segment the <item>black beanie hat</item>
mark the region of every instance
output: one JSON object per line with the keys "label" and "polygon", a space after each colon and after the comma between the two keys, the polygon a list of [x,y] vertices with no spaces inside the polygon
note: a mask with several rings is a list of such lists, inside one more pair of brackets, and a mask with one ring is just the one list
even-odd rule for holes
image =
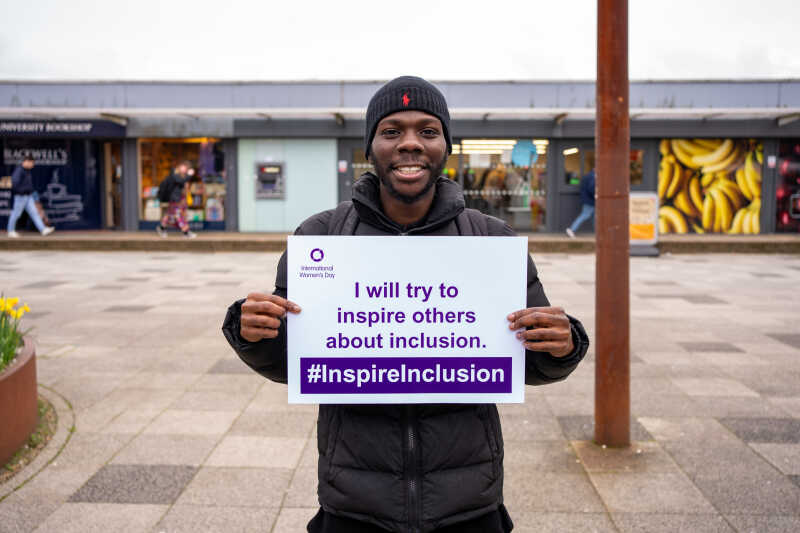
{"label": "black beanie hat", "polygon": [[365,137],[366,145],[365,153],[368,158],[377,126],[381,119],[395,112],[414,110],[421,111],[433,115],[441,121],[447,146],[448,153],[452,153],[452,144],[449,125],[450,119],[446,101],[441,92],[433,85],[422,78],[411,76],[402,76],[388,82],[375,93],[371,99],[367,108]]}

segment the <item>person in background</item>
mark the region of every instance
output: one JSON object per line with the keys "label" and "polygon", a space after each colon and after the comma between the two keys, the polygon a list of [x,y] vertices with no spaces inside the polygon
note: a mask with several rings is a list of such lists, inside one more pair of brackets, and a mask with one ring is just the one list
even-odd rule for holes
{"label": "person in background", "polygon": [[198,235],[190,231],[187,219],[186,189],[188,180],[194,175],[194,171],[189,161],[182,161],[166,179],[170,190],[167,211],[162,218],[160,222],[156,227],[156,231],[161,238],[167,238],[167,233],[166,228],[171,225],[180,229],[187,238],[194,238]]}
{"label": "person in background", "polygon": [[582,177],[580,183],[580,195],[582,206],[581,211],[572,223],[566,230],[566,232],[570,238],[576,238],[575,233],[585,221],[594,218],[595,208],[595,170],[593,169]]}
{"label": "person in background", "polygon": [[29,155],[24,157],[21,165],[17,166],[13,172],[12,177],[12,193],[14,196],[12,209],[8,221],[7,229],[9,238],[18,238],[19,234],[16,231],[16,223],[23,211],[26,211],[41,235],[45,236],[53,232],[55,228],[51,226],[46,226],[39,215],[33,195],[34,193],[32,173],[31,171],[34,166],[34,159]]}

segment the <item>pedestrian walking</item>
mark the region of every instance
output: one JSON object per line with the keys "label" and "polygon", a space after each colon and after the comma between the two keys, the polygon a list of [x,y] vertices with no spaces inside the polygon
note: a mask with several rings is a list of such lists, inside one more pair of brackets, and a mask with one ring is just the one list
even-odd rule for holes
{"label": "pedestrian walking", "polygon": [[181,161],[159,186],[158,196],[160,201],[168,204],[166,211],[156,228],[158,235],[163,238],[167,238],[167,227],[177,227],[188,238],[196,238],[196,234],[190,230],[187,220],[187,208],[186,191],[187,183],[195,173],[189,161]]}
{"label": "pedestrian walking", "polygon": [[575,234],[586,220],[594,219],[595,207],[595,170],[593,169],[582,177],[580,183],[580,197],[582,206],[581,211],[572,223],[566,230],[566,232],[570,238],[576,238]]}
{"label": "pedestrian walking", "polygon": [[7,225],[7,230],[9,238],[18,238],[19,234],[16,230],[16,224],[23,211],[26,211],[36,227],[42,236],[48,235],[54,231],[54,227],[46,225],[42,220],[38,211],[34,195],[34,191],[32,171],[35,165],[33,157],[29,155],[24,157],[22,163],[15,168],[12,174],[12,186],[13,202]]}
{"label": "pedestrian walking", "polygon": [[[318,496],[321,507],[306,528],[311,533],[435,532],[442,533],[507,533],[514,527],[503,503],[503,443],[498,412],[495,404],[333,405],[319,405],[318,433]],[[416,77],[400,77],[386,84],[371,98],[366,112],[365,151],[376,172],[364,174],[353,186],[352,200],[306,219],[295,232],[299,235],[383,235],[462,236],[482,235],[511,236],[515,232],[501,220],[464,207],[463,191],[457,182],[440,176],[451,148],[449,111],[444,96],[431,83]],[[581,322],[549,304],[531,256],[527,258],[527,308],[508,314],[508,328],[521,330],[518,336],[526,349],[525,382],[532,386],[561,381],[573,371],[586,353],[589,341]],[[224,335],[239,357],[255,371],[276,382],[287,383],[287,312],[301,313],[299,305],[287,299],[287,257],[285,251],[278,264],[275,288],[272,294],[252,293],[230,305],[223,326]],[[407,442],[406,435],[416,435],[416,446]]]}

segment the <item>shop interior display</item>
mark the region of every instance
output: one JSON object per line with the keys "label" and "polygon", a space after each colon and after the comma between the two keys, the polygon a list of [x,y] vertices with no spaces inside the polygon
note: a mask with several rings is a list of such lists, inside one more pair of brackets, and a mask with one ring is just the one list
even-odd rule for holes
{"label": "shop interior display", "polygon": [[187,218],[193,230],[203,229],[205,222],[223,222],[225,191],[224,156],[221,143],[217,139],[205,138],[175,140],[147,139],[140,143],[140,160],[142,191],[142,220],[154,222],[160,220],[166,205],[162,205],[157,198],[158,186],[172,171],[178,162],[186,160],[191,162],[196,171],[195,177],[189,183],[186,190]]}
{"label": "shop interior display", "polygon": [[763,160],[763,146],[761,142],[751,139],[665,139],[660,142],[661,159],[658,176],[659,216],[659,230],[661,234],[674,233],[683,234],[692,233],[760,234],[761,181]]}
{"label": "shop interior display", "polygon": [[779,153],[777,166],[778,172],[776,191],[776,230],[780,232],[800,232],[800,139],[790,139],[779,142]]}

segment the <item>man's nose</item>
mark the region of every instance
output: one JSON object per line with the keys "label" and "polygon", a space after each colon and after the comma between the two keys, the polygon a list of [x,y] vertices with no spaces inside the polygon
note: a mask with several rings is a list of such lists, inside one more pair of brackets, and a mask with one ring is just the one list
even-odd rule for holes
{"label": "man's nose", "polygon": [[413,152],[415,151],[420,152],[423,150],[423,146],[416,132],[412,131],[405,131],[402,135],[397,147],[398,150],[402,152]]}

